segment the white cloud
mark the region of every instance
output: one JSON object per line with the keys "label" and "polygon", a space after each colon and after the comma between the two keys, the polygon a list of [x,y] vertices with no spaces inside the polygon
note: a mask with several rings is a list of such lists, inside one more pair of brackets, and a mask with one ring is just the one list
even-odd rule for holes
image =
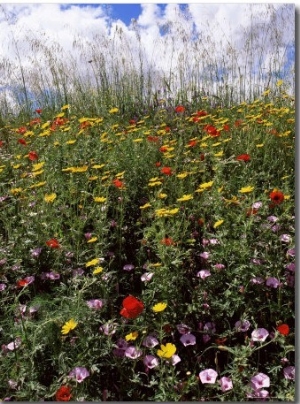
{"label": "white cloud", "polygon": [[[0,10],[0,86],[21,84],[21,73],[37,85],[39,74],[44,86],[54,81],[53,70],[57,73],[62,69],[66,73],[64,80],[68,86],[74,85],[72,79],[76,73],[83,78],[96,78],[93,69],[106,68],[108,76],[113,76],[133,67],[137,70],[141,67],[141,59],[145,72],[149,67],[157,79],[158,87],[162,85],[164,77],[175,89],[179,84],[187,85],[191,82],[200,86],[211,80],[217,89],[216,76],[223,76],[234,85],[241,80],[241,74],[248,79],[252,70],[260,64],[266,68],[277,66],[276,55],[280,55],[280,62],[283,66],[285,62],[284,50],[294,41],[294,12],[293,5],[271,4],[187,4],[184,10],[176,4],[169,3],[163,8],[153,3],[141,4],[141,14],[130,26],[126,26],[121,20],[113,21],[104,5],[85,6],[73,5],[62,7],[58,4],[2,4]],[[86,63],[93,58],[93,65]],[[255,72],[257,81],[258,74],[259,69]],[[58,74],[57,80],[62,80]]]}

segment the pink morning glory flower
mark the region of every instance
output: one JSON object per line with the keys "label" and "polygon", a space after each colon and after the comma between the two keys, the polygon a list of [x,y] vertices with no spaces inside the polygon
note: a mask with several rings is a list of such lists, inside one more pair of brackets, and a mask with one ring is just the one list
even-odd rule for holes
{"label": "pink morning glory flower", "polygon": [[189,334],[183,334],[180,338],[180,340],[184,346],[193,345],[197,344],[196,343],[196,338],[193,334],[187,333]]}
{"label": "pink morning glory flower", "polygon": [[103,301],[99,299],[91,299],[85,302],[87,303],[85,304],[89,305],[87,306],[93,309],[98,310],[102,308],[103,306]]}
{"label": "pink morning glory flower", "polygon": [[88,370],[84,367],[76,367],[69,373],[69,377],[72,378],[73,378],[79,383],[84,382],[82,381],[90,375],[90,374]]}
{"label": "pink morning glory flower", "polygon": [[264,342],[269,335],[269,333],[266,329],[262,328],[259,328],[254,330],[253,331],[251,334],[251,338],[253,342],[254,341]]}
{"label": "pink morning glory flower", "polygon": [[153,336],[149,335],[150,336],[145,337],[142,343],[142,345],[148,348],[152,348],[159,344],[158,340]]}
{"label": "pink morning glory flower", "polygon": [[279,287],[280,285],[281,287],[281,283],[280,282],[277,278],[273,277],[268,277],[266,281],[266,286],[268,286],[272,288],[276,288],[275,289]]}
{"label": "pink morning glory flower", "polygon": [[219,380],[219,383],[221,387],[222,392],[224,392],[232,389],[233,387],[233,385],[232,380],[228,377],[225,376],[223,377]]}
{"label": "pink morning glory flower", "polygon": [[250,323],[248,320],[244,320],[242,321],[238,321],[235,323],[235,327],[237,330],[237,331],[241,332],[245,332],[249,329],[251,324]]}
{"label": "pink morning glory flower", "polygon": [[213,369],[206,369],[202,371],[199,374],[200,381],[204,384],[214,384],[218,375],[216,371]]}
{"label": "pink morning glory flower", "polygon": [[139,358],[142,354],[142,351],[134,346],[128,346],[125,351],[125,355],[126,357],[131,359],[135,359]]}
{"label": "pink morning glory flower", "polygon": [[269,387],[270,385],[270,379],[266,374],[262,373],[259,373],[257,374],[251,378],[251,387],[255,390],[257,390],[265,387]]}
{"label": "pink morning glory flower", "polygon": [[283,371],[285,379],[288,379],[296,381],[295,380],[295,366],[288,366],[284,368]]}
{"label": "pink morning glory flower", "polygon": [[201,270],[197,273],[197,277],[199,277],[204,280],[206,278],[210,276],[211,276],[211,274],[209,270],[203,269],[205,270]]}
{"label": "pink morning glory flower", "polygon": [[144,365],[148,368],[151,369],[157,366],[158,366],[159,363],[158,358],[152,355],[146,355],[143,360]]}

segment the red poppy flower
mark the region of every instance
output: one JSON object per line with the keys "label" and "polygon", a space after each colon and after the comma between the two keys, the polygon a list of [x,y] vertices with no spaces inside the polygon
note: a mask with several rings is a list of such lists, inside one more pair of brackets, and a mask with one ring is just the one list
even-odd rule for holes
{"label": "red poppy flower", "polygon": [[172,169],[169,167],[162,167],[162,169],[160,170],[162,174],[164,174],[168,176],[172,175]]}
{"label": "red poppy flower", "polygon": [[235,126],[236,127],[242,126],[241,125],[243,121],[240,119],[236,121],[235,122],[234,124]]}
{"label": "red poppy flower", "polygon": [[161,151],[159,152],[165,153],[163,152],[167,152],[168,148],[165,146],[161,146],[159,150]]}
{"label": "red poppy flower", "polygon": [[124,183],[118,179],[115,179],[112,181],[114,185],[118,188],[120,188],[124,187]]}
{"label": "red poppy flower", "polygon": [[27,128],[23,126],[23,127],[18,128],[16,132],[20,134],[24,134],[27,130]]}
{"label": "red poppy flower", "polygon": [[200,117],[208,115],[206,114],[208,113],[204,110],[200,110],[196,112],[197,117]]}
{"label": "red poppy flower", "polygon": [[42,109],[39,108],[35,110],[36,113],[41,114],[42,113]]}
{"label": "red poppy flower", "polygon": [[205,158],[205,155],[206,154],[202,153],[200,155],[200,159],[202,162]]}
{"label": "red poppy flower", "polygon": [[181,105],[180,105],[176,107],[175,108],[175,112],[177,113],[181,113],[185,111],[185,107]]}
{"label": "red poppy flower", "polygon": [[278,332],[283,335],[286,336],[288,335],[290,330],[288,325],[286,324],[282,324],[278,326],[277,329]]}
{"label": "red poppy flower", "polygon": [[197,144],[197,140],[191,140],[188,142],[188,146],[191,147],[195,147]]}
{"label": "red poppy flower", "polygon": [[156,167],[160,167],[161,166],[161,162],[156,162],[155,165]]}
{"label": "red poppy flower", "polygon": [[135,125],[136,124],[136,120],[135,119],[131,119],[130,121],[129,119],[129,124],[131,125]]}
{"label": "red poppy flower", "polygon": [[19,140],[18,138],[18,143],[23,145],[27,145],[27,143],[25,139],[24,138],[20,138]]}
{"label": "red poppy flower", "polygon": [[167,126],[166,125],[165,130],[166,132],[170,132],[171,128]]}
{"label": "red poppy flower", "polygon": [[158,142],[159,141],[159,137],[155,136],[148,136],[147,139],[149,142]]}
{"label": "red poppy flower", "polygon": [[204,128],[204,129],[209,135],[213,137],[217,137],[220,136],[220,131],[219,131],[212,125],[206,125]]}
{"label": "red poppy flower", "polygon": [[273,205],[277,205],[281,204],[284,200],[284,195],[281,191],[275,190],[269,194],[269,195],[273,203]]}
{"label": "red poppy flower", "polygon": [[171,237],[167,236],[166,237],[162,239],[160,243],[166,246],[176,245],[175,244],[175,243],[173,239]]}
{"label": "red poppy flower", "polygon": [[4,144],[4,142],[2,141],[0,141],[0,146],[1,148]]}
{"label": "red poppy flower", "polygon": [[223,130],[227,132],[230,131],[230,125],[226,124],[224,124],[223,129]]}
{"label": "red poppy flower", "polygon": [[31,125],[29,126],[33,126],[40,123],[41,122],[40,118],[36,118],[32,120],[31,120],[29,124]]}
{"label": "red poppy flower", "polygon": [[122,316],[128,319],[134,319],[140,315],[144,309],[144,305],[143,302],[133,296],[130,295],[123,300],[123,307],[120,313]]}
{"label": "red poppy flower", "polygon": [[248,217],[252,216],[250,215],[255,215],[258,211],[259,210],[255,208],[251,208],[247,210],[246,215]]}
{"label": "red poppy flower", "polygon": [[50,247],[50,248],[54,248],[55,249],[60,248],[60,245],[58,241],[54,238],[51,239],[46,242],[46,245]]}
{"label": "red poppy flower", "polygon": [[56,393],[55,396],[56,401],[70,401],[71,397],[72,399],[71,391],[70,387],[66,386],[63,386],[59,388]]}
{"label": "red poppy flower", "polygon": [[34,151],[30,151],[28,154],[28,158],[32,161],[38,160],[38,154]]}
{"label": "red poppy flower", "polygon": [[18,280],[17,283],[16,282],[18,288],[21,288],[27,286],[29,283],[29,281],[25,279],[20,279],[22,280]]}
{"label": "red poppy flower", "polygon": [[251,160],[250,155],[246,154],[242,154],[238,156],[237,155],[236,160],[241,161],[247,162]]}
{"label": "red poppy flower", "polygon": [[91,122],[89,121],[84,121],[80,123],[80,129],[84,129],[91,126]]}

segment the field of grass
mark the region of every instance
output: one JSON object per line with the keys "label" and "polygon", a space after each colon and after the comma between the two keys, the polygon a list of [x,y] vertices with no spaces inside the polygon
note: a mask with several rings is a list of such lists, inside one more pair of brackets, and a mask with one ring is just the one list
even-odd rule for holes
{"label": "field of grass", "polygon": [[295,240],[295,118],[294,99],[285,93],[281,81],[275,87],[264,92],[257,99],[228,106],[212,104],[206,96],[199,97],[196,104],[159,105],[126,114],[113,105],[97,114],[79,112],[71,103],[51,113],[41,106],[29,120],[3,118],[0,127],[0,357],[0,397],[4,401],[293,401],[295,397],[295,322],[294,308]]}

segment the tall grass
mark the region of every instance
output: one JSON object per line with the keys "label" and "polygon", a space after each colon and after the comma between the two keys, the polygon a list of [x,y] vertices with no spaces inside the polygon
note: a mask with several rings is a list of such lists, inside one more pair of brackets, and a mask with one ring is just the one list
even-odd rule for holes
{"label": "tall grass", "polygon": [[[246,100],[251,101],[256,98],[269,86],[275,84],[278,79],[284,78],[290,93],[294,92],[294,65],[289,58],[286,37],[294,22],[293,8],[289,5],[283,6],[279,14],[271,4],[266,4],[262,13],[267,21],[262,27],[252,19],[252,5],[249,5],[248,15],[252,22],[249,29],[243,31],[239,42],[244,44],[243,48],[237,48],[236,37],[229,38],[224,35],[217,43],[207,34],[200,35],[192,24],[187,10],[178,12],[178,22],[169,21],[163,26],[157,26],[157,38],[150,42],[145,40],[137,23],[133,22],[129,31],[125,33],[121,26],[112,25],[110,36],[93,32],[88,36],[79,31],[73,33],[74,37],[72,48],[64,49],[58,40],[47,38],[45,33],[24,28],[21,36],[14,34],[10,28],[11,18],[2,7],[2,12],[7,21],[7,35],[16,56],[15,61],[4,59],[0,61],[2,81],[10,90],[8,96],[6,91],[1,94],[1,110],[4,115],[21,112],[28,115],[39,105],[49,109],[52,113],[63,104],[70,103],[81,111],[90,109],[92,113],[99,113],[113,105],[125,113],[138,113],[141,109],[157,106],[159,99],[164,99],[173,106],[179,103],[198,103],[203,94],[209,94],[212,103],[228,105]],[[151,57],[146,49],[152,49]]]}

